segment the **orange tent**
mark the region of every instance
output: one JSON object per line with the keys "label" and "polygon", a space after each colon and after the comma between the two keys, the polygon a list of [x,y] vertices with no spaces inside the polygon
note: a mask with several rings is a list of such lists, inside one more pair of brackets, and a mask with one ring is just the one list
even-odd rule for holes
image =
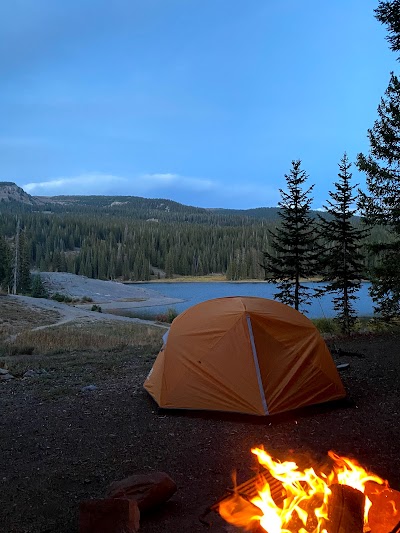
{"label": "orange tent", "polygon": [[313,323],[301,313],[286,305],[272,300],[254,297],[226,297],[203,302],[188,309],[174,320],[163,346],[144,384],[145,388],[161,408],[176,408],[226,411],[262,415],[273,414],[309,405],[342,398],[346,394],[328,348]]}

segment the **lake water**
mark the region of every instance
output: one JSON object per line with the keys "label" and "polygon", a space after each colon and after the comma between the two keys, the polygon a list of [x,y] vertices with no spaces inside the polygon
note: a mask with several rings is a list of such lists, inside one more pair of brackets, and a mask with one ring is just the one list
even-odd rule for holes
{"label": "lake water", "polygon": [[[144,307],[139,310],[145,314],[159,312],[161,313],[166,311],[168,307],[172,307],[179,313],[196,304],[210,299],[229,296],[255,296],[272,299],[277,290],[275,284],[264,282],[164,282],[158,282],[154,283],[140,283],[141,287],[154,290],[168,297],[181,299],[185,301],[166,307],[159,306],[155,307]],[[332,318],[336,313],[333,308],[332,300],[334,296],[329,293],[319,298],[313,298],[311,304],[306,306],[308,318]],[[372,316],[373,312],[373,304],[368,292],[369,283],[363,283],[357,294],[358,299],[353,302],[358,316]],[[303,283],[310,288],[321,288],[323,283]]]}

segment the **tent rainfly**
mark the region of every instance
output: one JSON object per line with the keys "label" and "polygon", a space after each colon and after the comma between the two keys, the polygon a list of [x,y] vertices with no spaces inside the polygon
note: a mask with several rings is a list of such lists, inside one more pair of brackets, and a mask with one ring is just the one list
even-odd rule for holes
{"label": "tent rainfly", "polygon": [[291,307],[275,301],[256,297],[227,297],[205,301],[186,310],[174,320],[160,352],[144,384],[145,388],[161,408],[211,410],[263,415],[270,415],[306,406],[343,398],[346,394],[335,365],[325,342],[312,322],[302,314]]}

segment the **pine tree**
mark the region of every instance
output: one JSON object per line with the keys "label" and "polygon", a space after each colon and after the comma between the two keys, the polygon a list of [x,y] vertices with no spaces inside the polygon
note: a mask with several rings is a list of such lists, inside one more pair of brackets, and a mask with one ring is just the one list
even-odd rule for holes
{"label": "pine tree", "polygon": [[375,305],[375,311],[381,314],[383,318],[390,319],[400,314],[400,81],[392,72],[388,88],[378,108],[378,118],[375,122],[373,128],[368,131],[370,150],[368,155],[358,154],[357,163],[359,170],[365,173],[368,194],[362,193],[360,197],[360,208],[367,222],[372,225],[382,225],[387,227],[389,237],[386,242],[379,242],[372,246],[372,251],[380,257],[380,262],[372,272],[372,284],[370,292]]}
{"label": "pine tree", "polygon": [[30,260],[30,256],[28,246],[26,240],[26,235],[24,231],[21,231],[19,239],[19,254],[18,275],[17,292],[23,293],[25,294],[30,292],[31,288]]}
{"label": "pine tree", "polygon": [[166,255],[165,262],[165,268],[166,278],[172,278],[175,271],[175,262],[174,255],[173,251],[169,250]]}
{"label": "pine tree", "polygon": [[45,287],[44,287],[40,274],[34,274],[32,277],[31,296],[37,298],[47,298],[48,294]]}
{"label": "pine tree", "polygon": [[307,178],[305,171],[301,169],[301,160],[292,161],[292,167],[289,174],[285,176],[287,187],[287,192],[280,189],[281,199],[279,203],[281,223],[276,232],[269,230],[271,237],[271,245],[277,256],[263,251],[265,263],[261,266],[265,268],[267,280],[278,283],[279,292],[273,295],[284,303],[293,306],[296,310],[310,303],[312,291],[300,281],[314,274],[315,268],[316,255],[313,249],[314,241],[314,220],[309,216],[312,199],[310,195],[313,185],[307,189],[302,190]]}
{"label": "pine tree", "polygon": [[7,291],[10,289],[12,282],[12,268],[11,251],[5,239],[0,234],[0,288]]}
{"label": "pine tree", "polygon": [[386,39],[388,40],[391,50],[396,52],[400,51],[400,0],[391,0],[389,1],[380,1],[378,7],[374,10],[376,19],[387,26],[389,34]]}
{"label": "pine tree", "polygon": [[343,333],[349,334],[355,323],[356,315],[352,303],[356,298],[355,293],[359,290],[363,272],[363,255],[361,251],[361,241],[367,231],[358,229],[354,226],[351,220],[357,209],[352,208],[357,198],[353,192],[357,185],[351,185],[352,174],[349,172],[351,165],[345,152],[339,164],[338,180],[335,184],[335,192],[329,192],[330,199],[324,207],[328,214],[328,218],[319,217],[320,223],[320,233],[326,244],[325,251],[322,258],[322,264],[324,276],[322,280],[328,282],[322,292],[328,292],[338,295],[333,298],[334,308],[338,313],[336,318],[340,325]]}

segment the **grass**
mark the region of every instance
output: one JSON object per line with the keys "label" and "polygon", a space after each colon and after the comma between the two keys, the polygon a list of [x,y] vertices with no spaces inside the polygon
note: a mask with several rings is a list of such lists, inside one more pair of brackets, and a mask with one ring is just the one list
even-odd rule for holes
{"label": "grass", "polygon": [[[369,333],[373,334],[378,333],[394,333],[400,331],[400,321],[392,321],[389,323],[383,321],[376,318],[364,317],[358,317],[355,323],[351,334],[362,334]],[[312,319],[312,321],[321,334],[334,335],[342,335],[339,323],[333,318],[320,318],[318,319]]]}
{"label": "grass", "polygon": [[9,356],[21,354],[36,354],[51,355],[79,351],[104,350],[108,351],[124,349],[131,347],[145,346],[152,350],[160,346],[162,335],[165,333],[163,329],[137,324],[97,322],[95,323],[77,323],[36,330],[26,330],[21,333],[13,340],[1,342],[0,347],[4,355]]}
{"label": "grass", "polygon": [[56,323],[60,316],[56,311],[46,310],[33,310],[14,300],[12,300],[5,295],[0,295],[0,345],[4,340],[25,330],[44,325]]}

